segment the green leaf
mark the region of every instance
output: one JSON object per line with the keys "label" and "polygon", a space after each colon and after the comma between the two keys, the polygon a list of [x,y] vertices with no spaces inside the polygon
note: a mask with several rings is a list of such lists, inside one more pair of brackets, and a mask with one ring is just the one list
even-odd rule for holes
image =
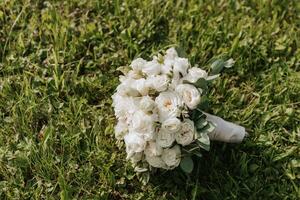
{"label": "green leaf", "polygon": [[197,108],[201,110],[205,110],[209,108],[209,98],[208,100],[207,96],[202,96],[201,99],[201,101],[197,107]]}
{"label": "green leaf", "polygon": [[199,146],[207,151],[211,150],[210,149],[210,141],[208,136],[205,132],[205,134],[202,134],[200,138],[196,139],[198,140],[198,144]]}
{"label": "green leaf", "polygon": [[185,157],[181,160],[180,165],[181,169],[186,173],[191,173],[194,167],[194,164],[192,159],[190,158],[192,157]]}
{"label": "green leaf", "polygon": [[229,59],[226,61],[225,61],[222,59],[218,59],[216,60],[212,63],[211,68],[212,69],[210,75],[214,75],[209,77],[208,77],[210,81],[218,77],[217,75],[222,71],[224,67],[227,68],[231,68],[235,62],[233,59]]}
{"label": "green leaf", "polygon": [[221,74],[215,74],[217,75],[212,75],[207,77],[206,80],[207,82],[211,82],[218,78],[220,75]]}
{"label": "green leaf", "polygon": [[201,130],[201,134],[208,134],[214,131],[215,127],[216,126],[212,123],[208,121],[208,124]]}
{"label": "green leaf", "polygon": [[196,123],[197,121],[204,118],[205,120],[206,118],[206,117],[202,112],[196,111],[193,113],[193,118]]}
{"label": "green leaf", "polygon": [[208,125],[208,121],[204,118],[201,118],[195,122],[195,125],[197,130],[201,130],[203,128]]}
{"label": "green leaf", "polygon": [[226,61],[224,67],[226,68],[230,68],[234,65],[235,61],[231,58],[230,59]]}
{"label": "green leaf", "polygon": [[202,157],[202,152],[201,154],[200,149],[198,146],[197,149],[195,149],[189,153],[193,153],[191,154],[195,155],[200,158]]}
{"label": "green leaf", "polygon": [[225,62],[221,59],[217,59],[219,60],[214,61],[211,66],[211,70],[212,69],[210,74],[213,75],[219,74],[221,72],[225,65]]}
{"label": "green leaf", "polygon": [[150,174],[147,170],[147,172],[139,173],[137,173],[137,177],[140,182],[144,185],[145,185],[149,182],[150,178]]}
{"label": "green leaf", "polygon": [[200,158],[202,157],[202,155],[200,151],[191,152],[193,153],[191,154],[195,155]]}
{"label": "green leaf", "polygon": [[[182,148],[182,152],[184,152],[188,153],[186,155],[190,155],[192,154],[197,156],[198,157],[202,157],[202,155],[199,145],[195,142],[191,144]],[[184,155],[186,154],[182,153],[182,155]]]}
{"label": "green leaf", "polygon": [[191,115],[191,119],[192,118],[194,122],[203,117],[206,117],[203,112],[199,109],[198,108],[194,110],[193,110]]}
{"label": "green leaf", "polygon": [[194,82],[195,87],[200,88],[204,90],[208,89],[208,87],[206,79],[202,78],[200,78],[195,84]]}

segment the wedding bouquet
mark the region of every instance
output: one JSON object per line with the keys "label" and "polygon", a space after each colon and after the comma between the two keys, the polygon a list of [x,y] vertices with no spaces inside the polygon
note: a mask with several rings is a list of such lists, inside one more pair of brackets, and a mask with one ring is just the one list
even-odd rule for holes
{"label": "wedding bouquet", "polygon": [[231,59],[224,61],[220,59],[212,63],[212,69],[210,74],[196,66],[192,67],[187,58],[180,57],[174,47],[166,51],[165,55],[158,54],[151,61],[147,61],[141,58],[134,59],[128,68],[122,68],[123,76],[120,76],[120,84],[117,88],[115,93],[112,97],[117,123],[115,127],[115,133],[116,139],[120,141],[124,140],[126,147],[127,159],[131,161],[137,172],[142,173],[146,173],[156,168],[162,168],[168,170],[174,169],[180,165],[183,170],[188,173],[192,171],[193,165],[192,155],[201,156],[201,149],[209,150],[210,140],[217,140],[227,142],[241,142],[246,133],[244,128],[202,111],[201,107],[204,102],[203,100],[207,92],[209,82],[218,77],[223,67],[231,67],[235,62]]}

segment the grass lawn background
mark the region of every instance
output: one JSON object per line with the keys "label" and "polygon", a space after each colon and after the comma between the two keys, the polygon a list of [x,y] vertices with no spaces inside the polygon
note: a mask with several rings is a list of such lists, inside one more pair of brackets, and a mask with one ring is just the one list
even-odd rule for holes
{"label": "grass lawn background", "polygon": [[[0,199],[187,199],[296,199],[300,197],[300,159],[299,155],[300,107],[300,2],[296,0],[200,1],[120,1],[71,0],[67,1],[0,0]],[[245,126],[250,134],[249,138],[239,146],[214,142],[210,152],[204,152],[203,158],[197,161],[192,175],[186,175],[179,169],[169,172],[156,172],[146,186],[141,185],[136,178],[132,168],[126,161],[124,147],[119,149],[115,143],[113,128],[115,122],[110,98],[118,84],[119,72],[115,69],[120,66],[128,65],[133,58],[139,56],[149,58],[160,50],[173,45],[180,45],[185,49],[191,62],[207,69],[207,64],[211,58],[222,55],[237,61],[233,68],[224,71],[221,78],[214,82],[209,95],[211,108],[207,111]]]}

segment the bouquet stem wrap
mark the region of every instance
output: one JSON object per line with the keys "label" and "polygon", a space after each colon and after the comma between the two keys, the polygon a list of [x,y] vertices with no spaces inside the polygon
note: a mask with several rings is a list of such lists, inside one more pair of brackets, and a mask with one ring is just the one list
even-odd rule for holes
{"label": "bouquet stem wrap", "polygon": [[245,128],[241,126],[227,121],[219,117],[207,113],[203,113],[207,116],[207,120],[215,124],[216,126],[215,130],[208,135],[211,141],[212,140],[224,142],[231,143],[241,143],[243,140],[248,134],[245,130]]}

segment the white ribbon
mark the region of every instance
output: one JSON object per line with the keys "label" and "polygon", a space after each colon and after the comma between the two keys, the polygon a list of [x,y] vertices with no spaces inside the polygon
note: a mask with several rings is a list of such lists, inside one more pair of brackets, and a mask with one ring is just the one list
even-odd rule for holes
{"label": "white ribbon", "polygon": [[214,131],[208,135],[211,141],[212,140],[224,142],[231,143],[240,143],[243,141],[244,137],[248,135],[248,134],[245,130],[245,128],[239,125],[226,121],[223,119],[219,117],[207,113],[203,113],[207,116],[207,120],[211,122],[216,125],[216,127]]}

